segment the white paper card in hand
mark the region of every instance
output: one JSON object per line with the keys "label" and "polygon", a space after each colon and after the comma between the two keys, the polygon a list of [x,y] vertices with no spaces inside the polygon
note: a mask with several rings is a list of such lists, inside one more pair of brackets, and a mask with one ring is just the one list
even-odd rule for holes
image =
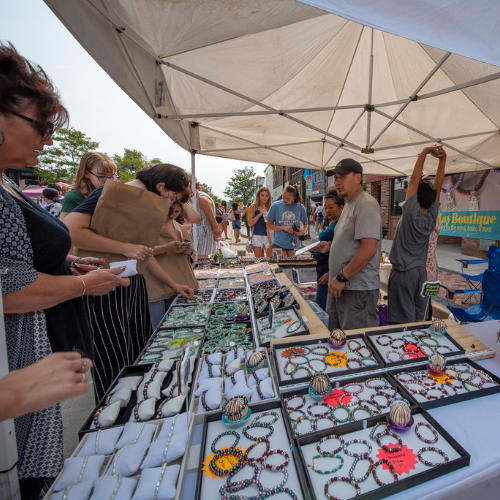
{"label": "white paper card in hand", "polygon": [[137,274],[136,266],[138,261],[134,259],[130,259],[125,261],[115,262],[109,264],[110,269],[118,268],[124,266],[125,266],[125,270],[117,276],[124,278],[133,276]]}

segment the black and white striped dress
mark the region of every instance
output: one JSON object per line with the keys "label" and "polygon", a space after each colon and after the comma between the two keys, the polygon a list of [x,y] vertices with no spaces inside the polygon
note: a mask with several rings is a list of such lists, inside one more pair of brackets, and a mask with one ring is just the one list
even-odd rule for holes
{"label": "black and white striped dress", "polygon": [[[207,255],[214,254],[217,250],[217,243],[213,235],[212,228],[205,213],[199,208],[199,200],[201,196],[207,197],[211,201],[213,213],[215,218],[215,204],[211,197],[205,193],[199,193],[197,196],[197,209],[201,216],[201,223],[196,224],[197,232],[197,241],[194,250],[198,255]],[[193,225],[188,233],[193,241]]]}

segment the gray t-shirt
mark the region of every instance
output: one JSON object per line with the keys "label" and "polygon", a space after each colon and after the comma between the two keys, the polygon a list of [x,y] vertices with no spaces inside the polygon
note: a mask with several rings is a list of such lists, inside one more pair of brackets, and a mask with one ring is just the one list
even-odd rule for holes
{"label": "gray t-shirt", "polygon": [[329,275],[330,281],[350,262],[361,246],[361,239],[368,238],[374,238],[378,240],[378,250],[367,266],[351,278],[346,284],[345,290],[375,290],[380,288],[380,278],[379,273],[382,232],[382,216],[380,206],[376,199],[367,193],[363,191],[350,201],[346,203],[335,230],[334,237],[330,251],[329,264]]}
{"label": "gray t-shirt", "polygon": [[417,193],[406,201],[403,206],[402,214],[397,227],[389,258],[394,268],[399,271],[406,271],[418,267],[426,267],[429,237],[435,228],[439,209],[439,203],[435,200],[427,212],[422,211],[417,199]]}

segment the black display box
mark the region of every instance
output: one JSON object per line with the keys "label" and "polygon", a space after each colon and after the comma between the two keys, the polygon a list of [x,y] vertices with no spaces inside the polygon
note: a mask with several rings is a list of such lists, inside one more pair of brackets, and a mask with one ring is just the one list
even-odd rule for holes
{"label": "black display box", "polygon": [[[491,377],[499,385],[497,386],[477,390],[447,397],[440,399],[423,402],[417,402],[421,407],[427,410],[441,407],[490,395],[500,393],[500,378],[473,361],[467,358],[452,359],[453,364],[458,363],[465,363],[470,365],[474,368],[482,371]],[[420,366],[404,369],[394,369],[387,372],[392,380],[393,385],[397,385],[404,390],[406,390],[402,384],[393,375],[403,371],[410,372],[426,370],[425,365]]]}
{"label": "black display box", "polygon": [[[286,408],[282,408],[280,400],[275,400],[271,401],[264,401],[260,403],[256,403],[251,406],[252,413],[264,411],[269,411],[275,409],[280,409],[282,413],[283,419],[289,442],[289,447],[284,442],[280,448],[292,454],[296,465],[295,469],[301,489],[302,498],[307,499],[310,497],[305,487],[305,483],[304,472],[300,461],[304,458],[299,456],[288,424],[288,419],[283,415],[286,411]],[[218,420],[220,421],[222,417],[222,412],[205,415],[201,440],[199,466],[198,467],[197,481],[194,500],[199,500],[201,492],[203,477],[205,473],[202,469],[202,464],[207,451],[210,447],[210,443],[207,443],[207,424]],[[289,474],[293,474],[294,470],[289,470]],[[214,495],[214,498],[219,496],[217,490],[217,495]],[[235,431],[241,432],[238,427]]]}
{"label": "black display box", "polygon": [[[343,370],[339,372],[334,372],[324,373],[332,380],[334,380],[348,376],[353,376],[367,372],[384,372],[384,364],[377,352],[373,348],[372,343],[362,334],[356,334],[347,336],[347,340],[351,340],[362,339],[365,343],[372,351],[373,356],[376,360],[378,364],[364,367],[347,370]],[[277,357],[277,349],[285,349],[297,345],[310,346],[319,342],[328,344],[328,338],[326,337],[323,339],[314,339],[303,341],[298,344],[292,341],[272,345],[272,353],[274,364],[275,364],[279,387],[284,387],[291,385],[301,384],[309,381],[309,377],[303,377],[287,380],[282,380]],[[328,347],[333,351],[335,348]]]}
{"label": "black display box", "polygon": [[[368,375],[342,380],[342,385],[350,383],[363,382],[371,378],[383,378],[387,379],[388,383],[397,388],[398,394],[409,402],[411,407],[418,407],[418,402],[408,393],[406,389],[399,384],[397,384],[393,377],[389,377],[387,373],[381,373],[374,375]],[[280,397],[282,405],[288,417],[288,413],[285,399],[293,395],[303,395],[308,394],[308,390],[309,386],[304,386],[306,387],[284,390],[280,392]],[[293,425],[290,418],[286,418],[289,424],[289,433],[297,439],[293,430]],[[343,424],[336,424],[338,425],[329,429],[333,432],[342,427],[351,424],[351,422]],[[318,431],[314,431],[306,435],[311,435],[323,432],[323,430]],[[355,422],[361,422],[369,419],[365,418]],[[382,414],[384,416],[390,412],[388,411]],[[303,407],[302,411],[306,411]]]}
{"label": "black display box", "polygon": [[[279,338],[288,338],[296,336],[305,335],[309,335],[309,330],[306,323],[303,322],[302,317],[294,305],[289,306],[277,309],[275,312],[281,312],[289,310],[293,310],[297,316],[302,322],[302,326],[300,328],[297,332],[290,333],[284,337]],[[264,341],[261,341],[259,329],[257,325],[257,321],[255,321],[254,329],[255,335],[256,340],[258,340],[260,346],[266,347],[270,347],[271,341],[272,339],[268,339]],[[263,313],[255,315],[256,320],[263,317],[268,317],[268,313]]]}
{"label": "black display box", "polygon": [[[402,331],[401,327],[389,327],[391,328],[381,329],[374,331],[366,331],[365,334],[369,340],[386,367],[389,368],[411,364],[418,362],[423,362],[428,360],[429,356],[404,360],[400,360],[392,362],[385,360],[382,353],[378,350],[377,344],[373,337],[386,334],[385,335]],[[465,351],[462,346],[455,341],[449,334],[442,335],[456,347],[456,351],[442,354],[441,355],[445,357],[461,355],[465,355]],[[427,329],[432,323],[422,323],[422,325],[415,326],[414,329]],[[438,336],[433,338],[439,338]]]}
{"label": "black display box", "polygon": [[[380,500],[400,492],[404,491],[428,481],[432,480],[470,465],[470,455],[445,429],[424,410],[419,407],[412,407],[411,410],[412,415],[421,413],[425,418],[448,443],[453,447],[460,457],[426,471],[415,474],[390,484],[359,495],[354,498],[362,500]],[[323,490],[320,496],[316,495],[309,477],[305,460],[301,447],[302,446],[317,442],[324,437],[332,434],[332,429],[326,429],[326,430],[296,438],[296,442],[300,459],[299,463],[303,468],[302,474],[305,479],[306,487],[310,495],[311,500],[317,500],[325,498]],[[348,424],[334,429],[333,433],[341,436],[353,432],[363,429],[364,422],[370,427],[381,421],[385,421],[385,415],[371,418],[364,421],[359,421]],[[325,484],[327,479],[325,475]]]}
{"label": "black display box", "polygon": [[[150,370],[153,364],[143,364],[141,365],[133,365],[124,367],[116,378],[115,378],[106,394],[99,402],[78,432],[79,440],[81,440],[86,433],[98,430],[90,428],[96,411],[105,404],[106,398],[110,392],[115,386],[121,377],[143,375]],[[124,426],[128,422],[134,407],[137,403],[137,391],[133,391],[129,403],[123,408],[121,408],[115,421],[110,427],[101,427],[103,429],[120,426]],[[178,362],[176,362],[165,378],[162,385],[161,390],[164,390],[171,383]],[[155,412],[166,398],[162,395],[161,399],[157,400],[155,407]],[[187,406],[190,407],[190,401],[193,391],[190,390],[187,398],[188,402]],[[194,374],[197,368],[198,358],[192,370]],[[184,404],[180,413],[185,413],[186,409],[186,404]],[[154,420],[156,415],[149,421],[145,421],[146,423]]]}

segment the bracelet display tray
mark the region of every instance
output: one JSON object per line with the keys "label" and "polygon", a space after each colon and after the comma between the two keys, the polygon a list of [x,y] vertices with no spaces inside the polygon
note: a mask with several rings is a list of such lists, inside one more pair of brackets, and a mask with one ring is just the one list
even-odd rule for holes
{"label": "bracelet display tray", "polygon": [[[327,347],[330,352],[340,352],[348,355],[348,349],[349,341],[356,340],[364,346],[368,347],[372,352],[372,356],[378,364],[372,364],[358,368],[348,369],[347,365],[337,368],[327,364],[327,370],[323,370],[323,364],[316,363],[317,371],[321,371],[327,375],[332,379],[349,375],[363,374],[365,372],[384,372],[384,365],[378,354],[373,348],[372,343],[361,333],[348,336],[346,343],[343,347],[334,349],[328,343],[327,338],[321,340],[313,339],[305,341],[303,339],[299,344],[293,342],[293,339],[288,342],[273,345],[272,351],[279,387],[296,384],[308,383],[310,379],[310,375],[303,376],[302,374],[307,373],[304,370],[300,371],[301,376],[293,378],[283,372],[284,367],[288,358],[282,356],[282,353],[288,354],[292,354],[290,349],[295,346],[300,347],[313,348],[323,346]],[[323,356],[312,354],[311,359],[315,359],[325,358]]]}
{"label": "bracelet display tray", "polygon": [[[207,323],[210,315],[211,309],[211,304],[190,304],[176,305],[172,304],[161,321],[156,330],[165,329],[169,329],[179,327],[186,327],[205,326]],[[200,305],[204,307],[204,312],[202,313],[205,317],[204,321],[200,320],[197,324],[187,319],[184,320],[184,324],[179,324],[178,320],[173,320],[173,324],[171,325],[166,324],[167,319],[172,311],[175,309],[177,314],[178,308],[190,308]],[[178,312],[183,318],[182,310]]]}
{"label": "bracelet display tray", "polygon": [[[386,356],[388,351],[398,351],[403,352],[401,348],[394,348],[390,346],[382,346],[375,340],[382,335],[388,335],[394,339],[400,339],[405,335],[409,335],[411,331],[422,330],[427,330],[431,323],[424,323],[418,326],[412,327],[414,329],[405,331],[397,327],[393,327],[371,331],[367,330],[365,334],[369,339],[386,367],[392,367],[415,363],[417,361],[423,361],[428,360],[429,356],[422,356],[422,357],[391,361]],[[448,346],[453,351],[442,353],[438,353],[445,357],[454,356],[461,354],[465,354],[463,347],[454,340],[448,333],[444,335],[432,335],[432,338],[437,340],[440,345]]]}
{"label": "bracelet display tray", "polygon": [[[447,361],[447,367],[460,363],[469,365],[475,370],[479,370],[483,372],[499,385],[485,384],[488,386],[480,390],[472,387],[470,391],[465,390],[460,390],[458,394],[451,395],[440,399],[429,400],[422,395],[416,394],[412,396],[422,408],[428,410],[477,398],[494,394],[500,393],[500,378],[487,370],[468,358],[460,358]],[[410,393],[404,386],[395,376],[401,372],[412,372],[427,371],[425,364],[417,367],[410,367],[401,369],[401,367],[388,371],[388,375],[393,379],[395,384],[397,384],[403,389]]]}
{"label": "bracelet display tray", "polygon": [[[245,285],[244,286],[225,288],[220,288],[216,289],[213,298],[213,303],[221,303],[241,301],[248,301],[248,293],[247,289]],[[227,300],[220,298],[230,290],[235,290],[241,295],[238,297],[231,298]],[[244,297],[242,296],[244,291]]]}
{"label": "bracelet display tray", "polygon": [[277,312],[278,313],[287,311],[289,310],[294,312],[298,320],[302,323],[300,327],[297,331],[291,333],[287,333],[286,330],[287,327],[284,327],[284,334],[272,338],[262,339],[261,340],[261,336],[258,324],[258,320],[261,318],[267,318],[269,313],[263,313],[255,315],[254,326],[255,336],[258,340],[259,345],[262,346],[269,347],[271,342],[274,338],[285,338],[309,334],[309,330],[306,323],[305,323],[297,309],[293,305],[282,308],[276,309],[275,316]]}
{"label": "bracelet display tray", "polygon": [[[237,327],[241,327],[250,328],[251,332],[246,335],[249,335],[252,342],[252,347],[256,347],[255,333],[255,329],[254,329],[251,321],[240,321],[242,322],[226,323],[222,323],[219,325],[207,325],[206,330],[206,334],[203,340],[203,344],[199,352],[199,356],[203,357],[208,354],[213,354],[205,351],[205,347],[206,343],[210,340],[210,332],[217,326],[224,328],[231,328],[231,326]],[[227,352],[235,347],[238,347],[236,343],[232,342],[233,345],[228,348],[227,351],[222,350],[217,352]]]}
{"label": "bracelet display tray", "polygon": [[[251,317],[251,306],[247,300],[241,300],[243,301],[238,301],[218,302],[212,305],[211,312],[208,323],[208,328],[213,323],[214,319],[217,320],[217,323],[234,324],[239,324],[249,322]],[[234,304],[240,305],[245,304],[248,308],[248,317],[243,320],[237,320],[234,315],[232,320],[228,320],[225,314],[217,314],[215,313],[221,305],[223,309],[223,304]]]}
{"label": "bracelet display tray", "polygon": [[[193,297],[189,299],[184,297],[180,294],[177,294],[175,299],[172,304],[174,306],[196,305],[211,304],[213,301],[215,288],[210,289],[202,289],[195,291]],[[196,300],[195,297],[201,295],[204,299],[201,301]]]}
{"label": "bracelet display tray", "polygon": [[194,275],[197,280],[204,279],[208,279],[212,278],[217,279],[219,274],[219,270],[217,266],[209,270],[207,269],[200,269],[195,267],[193,271]]}
{"label": "bracelet display tray", "polygon": [[[363,385],[366,380],[378,378],[383,378],[392,387],[397,389],[398,394],[389,400],[392,402],[395,397],[403,398],[409,402],[411,407],[418,406],[417,402],[405,389],[395,382],[393,378],[384,373],[375,375],[367,375],[346,379],[332,383],[334,390],[342,390],[344,385],[352,383],[362,383]],[[280,393],[280,397],[289,425],[289,432],[296,438],[301,437],[295,433],[293,425],[292,417],[300,417],[299,413],[295,412],[295,415],[287,406],[286,399],[294,395],[301,395],[305,397],[306,403],[300,408],[306,415],[310,416],[307,411],[307,407],[311,404],[317,402],[311,396],[308,391],[309,385],[299,388],[291,389],[284,387]],[[306,431],[300,435],[308,435],[330,429],[333,434],[338,429],[346,425],[350,425],[353,422],[338,423],[334,428],[330,420],[325,418],[318,421],[318,430],[314,431],[308,420],[305,425],[299,424],[296,429],[300,432],[304,430]],[[368,399],[377,391],[366,386],[361,394],[362,399]],[[355,413],[356,422],[373,418],[366,412],[360,414],[361,410]],[[389,414],[390,409],[390,405],[386,408],[382,408],[376,417]],[[291,406],[297,406],[298,398],[291,402]],[[311,432],[309,432],[309,427],[311,427]]]}
{"label": "bracelet display tray", "polygon": [[[376,468],[377,475],[382,482],[390,484],[379,487],[371,473],[366,481],[358,483],[362,493],[357,497],[353,486],[342,482],[335,482],[330,485],[330,493],[341,495],[342,499],[358,498],[362,500],[380,500],[418,485],[470,465],[470,455],[455,439],[424,410],[414,406],[411,411],[414,422],[411,428],[403,432],[391,431],[400,437],[408,449],[412,450],[415,456],[413,469],[409,467],[409,471],[398,475],[396,483],[389,471],[380,466]],[[349,477],[349,471],[355,459],[347,455],[343,450],[338,453],[344,458],[343,468],[333,474],[323,475],[315,472],[307,465],[312,463],[312,457],[319,454],[316,445],[320,439],[332,434],[340,435],[345,442],[355,439],[365,439],[372,447],[371,457],[376,464],[380,448],[375,440],[369,438],[369,434],[375,424],[386,420],[385,416],[379,416],[360,422],[355,422],[337,429],[329,429],[297,438],[296,440],[307,488],[313,500],[326,498],[324,488],[328,480],[333,476]],[[432,467],[422,464],[416,456],[419,450],[428,446],[436,446],[449,456],[449,462]],[[420,440],[415,433],[415,426],[420,422],[426,422],[435,429],[439,437],[437,443],[430,445]],[[314,464],[316,468],[324,471],[332,467],[332,459],[324,458]],[[356,466],[355,473],[357,477],[361,476],[367,469],[365,460]],[[339,446],[338,440],[333,440],[333,444],[323,443],[322,451],[332,450]],[[353,444],[348,449],[358,453],[365,450],[367,446],[360,444]],[[443,457],[432,452],[432,459],[438,462],[443,461]],[[429,429],[420,428],[419,434],[432,436]],[[430,451],[423,457],[428,460]],[[387,444],[389,441],[387,437],[382,444]],[[333,464],[338,465],[338,458]],[[394,437],[389,442],[394,442]]]}
{"label": "bracelet display tray", "polygon": [[261,272],[270,271],[271,271],[271,268],[268,262],[261,262],[260,263],[252,264],[245,265],[244,268],[246,272],[247,276],[253,274]]}
{"label": "bracelet display tray", "polygon": [[[279,416],[279,420],[273,424],[274,432],[270,437],[271,450],[280,449],[285,451],[290,457],[290,462],[285,469],[289,472],[288,482],[283,486],[291,488],[300,500],[308,498],[304,485],[303,469],[298,462],[297,451],[286,425],[280,402],[280,400],[260,402],[251,407],[252,414],[245,424],[235,429],[231,429],[224,424],[221,419],[223,413],[219,412],[205,415],[204,419],[195,500],[212,500],[216,498],[220,498],[219,489],[226,481],[227,475],[220,479],[213,479],[207,476],[202,468],[203,463],[211,453],[211,444],[218,435],[225,431],[234,430],[240,434],[239,446],[244,450],[256,443],[246,438],[242,432],[245,427],[251,424],[256,416],[265,411],[275,411]],[[261,478],[265,487],[272,487],[283,481],[283,472],[279,471],[275,474],[263,474]],[[245,467],[234,476],[233,481],[253,477],[253,468]],[[253,485],[235,493],[237,495],[250,496],[258,493],[257,487]],[[234,441],[234,437],[228,436],[223,438],[216,444],[216,448],[220,449],[225,446],[230,446]],[[277,460],[269,463],[281,464],[285,460],[279,454]],[[264,445],[259,445],[252,456],[256,456],[261,450]],[[257,428],[262,432],[254,435],[263,435],[267,433],[266,428]],[[278,498],[289,499],[289,495],[281,494]],[[268,422],[270,417],[263,419]]]}
{"label": "bracelet display tray", "polygon": [[[209,412],[205,411],[197,414],[200,397],[194,395],[198,388],[198,382],[203,366],[203,358],[199,358],[197,368],[193,378],[192,389],[193,396],[191,398],[190,409],[195,417],[195,424],[199,424],[203,423],[204,416],[212,414],[216,412],[220,412],[224,403],[227,401],[224,381],[221,387],[222,395],[221,403],[219,407]],[[255,402],[251,402],[249,397],[249,407],[252,408],[263,401],[271,401],[279,399],[279,393],[275,381],[274,365],[272,365],[272,361],[267,348],[265,351],[269,373],[271,379],[274,396],[271,398]],[[252,372],[246,368],[246,362],[242,367],[245,377],[246,383]],[[224,364],[227,353],[222,355],[222,366],[225,368]],[[224,379],[230,375],[225,375],[225,369],[222,375]],[[247,354],[250,351],[245,351],[245,359]]]}
{"label": "bracelet display tray", "polygon": [[[91,425],[96,411],[103,406],[108,395],[122,377],[143,375],[152,369],[153,364],[142,364],[140,365],[132,365],[124,367],[112,383],[105,396],[101,399],[80,429],[78,433],[80,441],[86,433],[93,432],[99,429],[91,429]],[[137,403],[137,391],[132,391],[130,400],[126,406],[121,408],[115,421],[112,425],[105,427],[101,429],[106,429],[118,426],[123,426],[128,422],[134,408]],[[173,377],[178,362],[176,362],[163,381],[160,392],[161,397],[155,404],[155,413],[151,420],[145,421],[147,423],[153,423],[162,419],[156,419],[156,411],[166,398],[161,393],[161,391],[168,387]],[[194,363],[191,363],[191,374],[196,373],[199,361],[198,357]],[[188,401],[187,407],[190,408],[191,388],[186,397]],[[186,409],[186,405],[184,402],[180,413],[185,413]]]}

